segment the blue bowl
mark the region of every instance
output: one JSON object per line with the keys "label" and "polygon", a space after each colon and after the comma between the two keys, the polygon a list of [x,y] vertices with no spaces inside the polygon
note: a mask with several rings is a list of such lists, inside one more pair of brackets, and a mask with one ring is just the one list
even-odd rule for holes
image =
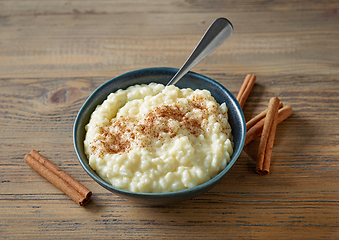
{"label": "blue bowl", "polygon": [[109,94],[120,89],[125,89],[131,85],[142,84],[148,84],[152,82],[161,83],[165,85],[179,69],[160,67],[158,68],[149,68],[131,71],[116,77],[108,81],[95,90],[89,97],[81,108],[75,121],[73,133],[74,148],[80,163],[86,172],[100,185],[110,191],[118,195],[143,204],[152,205],[164,205],[177,203],[194,198],[213,188],[223,178],[236,162],[243,148],[246,134],[246,125],[242,110],[237,100],[227,89],[217,82],[205,76],[192,72],[188,73],[175,85],[180,88],[203,89],[208,89],[219,104],[225,102],[228,108],[229,122],[232,128],[234,147],[234,151],[228,164],[220,173],[210,180],[198,186],[192,188],[179,191],[164,193],[137,193],[124,190],[114,187],[102,179],[90,166],[86,155],[84,151],[85,127],[89,121],[92,113],[95,109],[97,105],[102,104]]}

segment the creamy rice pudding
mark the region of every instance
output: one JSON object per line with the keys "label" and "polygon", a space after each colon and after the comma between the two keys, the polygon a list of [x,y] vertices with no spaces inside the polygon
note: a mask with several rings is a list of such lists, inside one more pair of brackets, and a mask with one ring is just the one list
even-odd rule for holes
{"label": "creamy rice pudding", "polygon": [[231,128],[228,122],[228,110],[225,103],[219,105],[207,90],[179,89],[173,85],[166,87],[162,84],[152,83],[148,85],[136,85],[110,94],[104,102],[95,109],[86,128],[86,135],[84,143],[85,151],[92,169],[96,171],[103,179],[115,187],[129,191],[151,193],[176,191],[194,187],[208,181],[222,171],[230,160],[233,150]]}

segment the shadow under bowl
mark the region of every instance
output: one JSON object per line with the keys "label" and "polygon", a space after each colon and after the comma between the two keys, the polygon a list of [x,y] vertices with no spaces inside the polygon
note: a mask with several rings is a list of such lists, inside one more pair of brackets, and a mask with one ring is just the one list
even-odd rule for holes
{"label": "shadow under bowl", "polygon": [[178,70],[174,68],[158,67],[160,68],[149,68],[136,70],[122,74],[108,81],[95,90],[89,97],[79,111],[74,124],[73,135],[74,148],[81,165],[88,174],[100,185],[110,191],[118,195],[143,204],[152,205],[163,205],[172,204],[195,198],[200,195],[213,188],[223,178],[236,162],[243,148],[246,134],[246,125],[243,113],[237,100],[227,89],[217,82],[205,76],[192,72],[187,73],[176,85],[179,88],[206,89],[210,91],[212,95],[219,104],[225,102],[228,109],[229,123],[231,124],[234,146],[234,151],[228,164],[220,173],[210,180],[198,186],[191,188],[179,191],[164,193],[142,193],[132,192],[114,187],[102,179],[89,165],[88,159],[84,151],[85,127],[88,123],[92,113],[98,105],[101,105],[108,95],[120,89],[125,89],[130,86],[138,84],[148,84],[152,82],[160,83],[165,85]]}

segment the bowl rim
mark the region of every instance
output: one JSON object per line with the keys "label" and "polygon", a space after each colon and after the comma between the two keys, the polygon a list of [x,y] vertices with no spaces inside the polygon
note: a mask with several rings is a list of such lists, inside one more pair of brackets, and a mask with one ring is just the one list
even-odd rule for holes
{"label": "bowl rim", "polygon": [[[78,160],[83,168],[90,177],[103,187],[109,190],[119,193],[123,195],[127,195],[141,197],[168,197],[180,195],[186,195],[192,192],[196,192],[201,191],[213,184],[219,182],[233,166],[239,157],[243,149],[246,136],[246,124],[242,109],[233,94],[220,83],[208,77],[201,74],[190,71],[185,75],[190,75],[194,78],[202,79],[217,86],[223,91],[227,92],[228,95],[237,107],[236,109],[240,118],[242,126],[244,129],[240,137],[240,145],[237,150],[231,156],[230,160],[224,169],[215,176],[206,182],[194,187],[177,191],[169,192],[152,193],[134,192],[118,188],[113,186],[100,177],[89,165],[89,162],[87,166],[84,161],[88,162],[88,158],[84,159],[80,156],[79,150],[77,146],[78,141],[77,136],[77,129],[82,115],[84,111],[87,106],[91,102],[93,97],[95,97],[96,93],[118,79],[123,78],[131,74],[140,73],[146,71],[178,71],[178,68],[160,67],[153,67],[149,68],[145,68],[129,71],[112,78],[101,85],[93,91],[83,104],[78,112],[74,123],[73,130],[73,141],[74,149],[76,153]],[[108,94],[105,98],[107,99]]]}

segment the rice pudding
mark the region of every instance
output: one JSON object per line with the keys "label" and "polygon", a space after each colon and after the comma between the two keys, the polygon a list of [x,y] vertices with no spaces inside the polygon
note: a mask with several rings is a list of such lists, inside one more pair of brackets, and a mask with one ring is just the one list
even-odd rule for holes
{"label": "rice pudding", "polygon": [[89,122],[86,126],[86,135],[84,143],[85,152],[89,160],[90,167],[97,172],[100,177],[115,187],[134,192],[156,193],[177,191],[197,186],[211,179],[224,169],[228,163],[233,152],[233,148],[231,128],[228,121],[228,110],[225,103],[219,105],[207,90],[180,89],[172,85],[166,87],[162,84],[152,83],[148,85],[136,85],[110,94],[104,102],[96,108],[92,114]]}

